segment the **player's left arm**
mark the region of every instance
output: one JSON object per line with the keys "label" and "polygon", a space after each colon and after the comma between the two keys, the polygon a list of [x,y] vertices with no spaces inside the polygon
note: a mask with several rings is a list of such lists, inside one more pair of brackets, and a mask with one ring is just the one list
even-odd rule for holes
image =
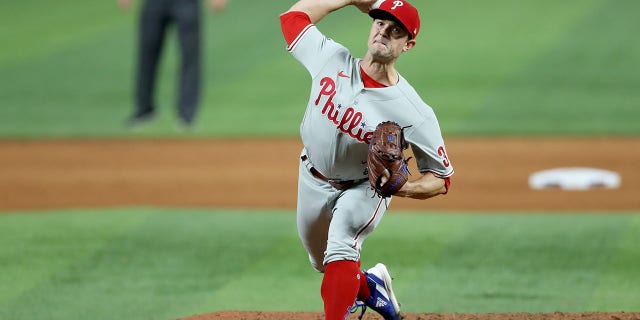
{"label": "player's left arm", "polygon": [[418,199],[428,199],[443,194],[447,194],[450,182],[449,178],[442,178],[436,177],[432,172],[427,172],[417,179],[412,181],[408,181],[395,195],[397,196]]}

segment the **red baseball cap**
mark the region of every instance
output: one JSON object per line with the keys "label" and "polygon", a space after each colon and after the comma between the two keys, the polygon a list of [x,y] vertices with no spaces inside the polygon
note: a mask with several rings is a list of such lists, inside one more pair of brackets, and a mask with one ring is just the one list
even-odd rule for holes
{"label": "red baseball cap", "polygon": [[419,14],[416,8],[408,2],[403,0],[383,0],[378,7],[374,7],[369,11],[369,15],[373,18],[388,18],[390,14],[398,22],[409,32],[411,39],[415,39],[416,38],[420,28],[420,21]]}

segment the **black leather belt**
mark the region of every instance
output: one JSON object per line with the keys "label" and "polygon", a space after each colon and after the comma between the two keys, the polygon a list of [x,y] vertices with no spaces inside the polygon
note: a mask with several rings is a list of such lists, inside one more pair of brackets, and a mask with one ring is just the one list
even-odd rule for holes
{"label": "black leather belt", "polygon": [[[333,187],[339,190],[345,190],[350,188],[357,182],[354,180],[341,180],[339,181],[330,179],[325,176],[312,166],[309,166],[309,170],[312,175],[317,178],[328,183]],[[302,161],[308,161],[308,156],[304,155],[300,157]]]}

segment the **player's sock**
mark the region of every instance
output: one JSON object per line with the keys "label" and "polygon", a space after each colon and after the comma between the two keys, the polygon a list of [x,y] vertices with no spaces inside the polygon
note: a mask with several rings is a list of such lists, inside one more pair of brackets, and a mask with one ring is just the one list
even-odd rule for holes
{"label": "player's sock", "polygon": [[364,276],[361,271],[358,262],[354,261],[343,260],[331,262],[326,265],[321,288],[321,295],[324,302],[325,320],[344,320],[350,312],[349,309],[353,304],[357,296],[361,286],[361,281]]}
{"label": "player's sock", "polygon": [[359,280],[360,281],[358,294],[357,295],[358,300],[362,301],[363,302],[367,300],[370,296],[371,295],[370,290],[366,276],[361,270]]}

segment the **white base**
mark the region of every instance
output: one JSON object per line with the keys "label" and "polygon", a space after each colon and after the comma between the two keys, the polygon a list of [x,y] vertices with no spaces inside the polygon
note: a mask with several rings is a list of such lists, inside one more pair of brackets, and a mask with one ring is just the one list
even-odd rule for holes
{"label": "white base", "polygon": [[529,186],[533,189],[551,189],[574,190],[585,190],[599,188],[612,189],[619,188],[621,181],[620,175],[615,172],[601,169],[578,167],[568,167],[564,168],[559,168],[541,171],[534,173],[529,177]]}

